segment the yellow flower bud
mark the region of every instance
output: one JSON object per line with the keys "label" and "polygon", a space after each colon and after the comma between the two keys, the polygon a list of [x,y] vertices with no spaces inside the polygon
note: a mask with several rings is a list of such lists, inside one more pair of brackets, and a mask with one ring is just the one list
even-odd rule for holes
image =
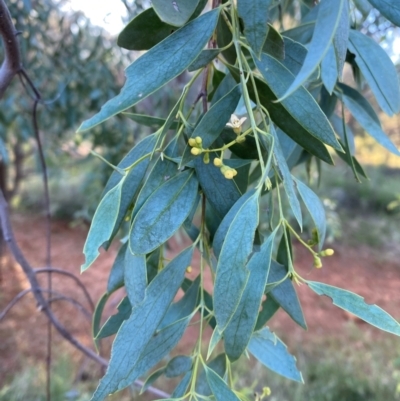
{"label": "yellow flower bud", "polygon": [[223,164],[220,168],[220,169],[221,172],[224,176],[225,174],[230,168],[228,166],[224,165]]}
{"label": "yellow flower bud", "polygon": [[223,166],[222,165],[222,160],[219,158],[215,158],[213,162],[214,166],[219,167]]}
{"label": "yellow flower bud", "polygon": [[191,154],[195,155],[196,156],[202,153],[202,150],[198,148],[194,147],[191,150]]}
{"label": "yellow flower bud", "polygon": [[317,268],[322,268],[322,263],[321,259],[317,256],[314,256],[314,267]]}
{"label": "yellow flower bud", "polygon": [[199,136],[198,135],[195,139],[196,143],[199,145],[203,144],[202,143],[202,138]]}
{"label": "yellow flower bud", "polygon": [[205,164],[209,164],[210,160],[209,153],[207,152],[204,154],[203,161]]}
{"label": "yellow flower bud", "polygon": [[193,147],[197,145],[196,140],[193,138],[189,138],[188,142],[191,147]]}
{"label": "yellow flower bud", "polygon": [[189,265],[186,269],[186,273],[191,273],[192,271],[192,267],[190,266]]}
{"label": "yellow flower bud", "polygon": [[334,254],[334,250],[332,249],[327,249],[322,251],[321,250],[320,255],[324,257],[325,256],[332,256]]}
{"label": "yellow flower bud", "polygon": [[262,396],[265,397],[269,397],[267,396],[271,395],[271,389],[268,387],[264,387],[263,390]]}
{"label": "yellow flower bud", "polygon": [[234,175],[233,171],[235,170],[231,169],[228,169],[230,170],[225,171],[224,175],[226,179],[233,179]]}
{"label": "yellow flower bud", "polygon": [[234,178],[237,174],[237,171],[234,169],[231,170],[233,173]]}

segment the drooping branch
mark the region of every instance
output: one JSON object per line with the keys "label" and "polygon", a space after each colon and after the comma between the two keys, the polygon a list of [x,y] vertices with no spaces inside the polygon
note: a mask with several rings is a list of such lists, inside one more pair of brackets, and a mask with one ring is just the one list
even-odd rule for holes
{"label": "drooping branch", "polygon": [[15,75],[21,71],[22,67],[19,45],[17,38],[18,33],[14,26],[8,9],[4,0],[0,0],[0,35],[3,41],[4,49],[4,59],[0,69],[0,99],[2,98],[7,88],[10,84]]}

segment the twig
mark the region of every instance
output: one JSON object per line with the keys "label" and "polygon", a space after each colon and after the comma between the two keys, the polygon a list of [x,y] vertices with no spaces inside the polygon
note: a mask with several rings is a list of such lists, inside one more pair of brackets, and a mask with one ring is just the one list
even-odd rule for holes
{"label": "twig", "polygon": [[12,308],[14,306],[27,294],[33,290],[31,288],[27,288],[29,289],[26,289],[17,294],[3,310],[0,314],[0,323]]}

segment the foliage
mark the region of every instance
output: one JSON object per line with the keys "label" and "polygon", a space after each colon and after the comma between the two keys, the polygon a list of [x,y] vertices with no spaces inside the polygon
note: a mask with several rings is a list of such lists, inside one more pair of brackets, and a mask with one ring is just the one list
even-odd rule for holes
{"label": "foliage", "polygon": [[[377,43],[355,29],[354,16],[359,3],[346,0],[323,0],[313,8],[311,2],[259,0],[214,1],[212,10],[201,13],[207,1],[176,1],[171,4],[153,1],[154,8],[144,11],[158,37],[150,37],[142,13],[131,21],[120,35],[119,44],[125,48],[147,50],[127,68],[125,84],[120,93],[103,105],[100,111],[81,125],[79,132],[84,133],[141,102],[186,70],[194,71],[167,118],[130,114],[137,121],[156,130],[138,143],[114,169],[94,217],[84,250],[86,260],[81,271],[88,269],[98,256],[100,247],[107,248],[122,227],[127,226],[129,232],[111,270],[108,289],[96,310],[94,332],[96,339],[116,333],[109,366],[91,400],[103,400],[107,395],[127,387],[157,364],[175,347],[191,320],[198,328],[198,341],[190,355],[175,359],[148,378],[148,384],[163,374],[183,378],[169,399],[243,400],[248,398],[233,382],[232,365],[241,355],[250,353],[265,366],[287,378],[301,382],[302,376],[283,342],[265,326],[277,309],[282,308],[300,326],[307,328],[294,285],[306,285],[317,294],[329,296],[334,304],[385,331],[400,335],[400,324],[376,305],[368,305],[357,294],[322,283],[308,281],[297,272],[291,245],[293,239],[300,241],[314,257],[314,268],[322,268],[322,258],[333,255],[333,249],[323,249],[326,227],[324,206],[312,189],[290,173],[294,166],[305,163],[308,173],[315,162],[319,172],[322,162],[333,166],[333,152],[347,163],[357,181],[367,176],[354,155],[354,140],[344,121],[345,108],[378,143],[396,155],[400,152],[383,131],[376,112],[358,90],[340,81],[345,63],[350,64],[358,77],[364,77],[381,109],[391,115],[400,110],[400,90],[396,71],[390,59]],[[168,264],[164,256],[167,241],[179,230],[185,230],[192,243]],[[127,293],[116,314],[100,327],[103,306],[112,293],[123,285]],[[373,0],[372,5],[393,23],[399,25],[399,10],[396,0]],[[300,237],[303,221],[301,202],[310,215],[315,227],[308,242]],[[184,276],[191,271],[194,248],[199,248],[201,258],[195,282]],[[204,273],[208,265],[214,284],[212,295],[204,288]],[[208,325],[214,330],[207,351],[203,353],[204,331]],[[283,207],[285,195],[296,222],[291,222]],[[172,302],[179,287],[187,292],[181,301]],[[268,222],[267,229],[261,230],[261,217]],[[188,95],[193,92],[196,99],[192,104]],[[195,84],[201,75],[201,87]]]}

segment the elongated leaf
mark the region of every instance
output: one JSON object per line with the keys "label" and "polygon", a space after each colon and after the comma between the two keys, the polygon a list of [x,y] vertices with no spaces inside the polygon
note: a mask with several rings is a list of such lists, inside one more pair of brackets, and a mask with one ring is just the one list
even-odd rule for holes
{"label": "elongated leaf", "polygon": [[400,3],[396,0],[369,0],[370,3],[377,9],[389,20],[399,27],[400,25]]}
{"label": "elongated leaf", "polygon": [[81,272],[85,271],[96,260],[99,255],[99,251],[98,250],[103,243],[109,240],[113,232],[118,215],[120,202],[121,202],[121,192],[124,181],[123,179],[120,183],[110,190],[104,197],[97,208],[85,243],[83,251],[85,256],[85,262],[81,267]]}
{"label": "elongated leaf", "polygon": [[223,175],[218,168],[213,165],[213,159],[218,156],[213,153],[210,156],[210,164],[205,164],[201,158],[195,158],[194,163],[197,177],[201,187],[205,194],[210,204],[211,204],[221,220],[226,214],[236,201],[240,198],[241,194],[234,181],[232,180],[227,180]]}
{"label": "elongated leaf", "polygon": [[345,126],[346,133],[344,130],[343,121],[343,120],[335,114],[333,114],[330,118],[331,123],[342,142],[343,143],[347,142],[346,141],[345,135],[347,134],[347,140],[349,144],[349,147],[351,155],[355,155],[355,148],[354,135],[352,131],[348,125]]}
{"label": "elongated leaf", "polygon": [[[159,128],[165,124],[166,120],[166,119],[151,116],[147,115],[139,114],[127,112],[123,112],[123,115],[128,117],[139,124],[142,125],[155,128]],[[176,129],[178,125],[176,121],[168,128],[171,129]]]}
{"label": "elongated leaf", "polygon": [[125,254],[127,247],[128,243],[124,243],[120,248],[117,255],[112,267],[108,280],[107,289],[107,293],[111,294],[112,293],[124,285],[124,272]]}
{"label": "elongated leaf", "polygon": [[[307,329],[307,327],[302,310],[299,300],[292,282],[288,277],[282,283],[274,287],[267,295],[272,297],[285,311],[295,322],[305,329]],[[273,260],[271,263],[268,279],[268,284],[278,282],[284,278],[287,273],[287,268]]]}
{"label": "elongated leaf", "polygon": [[289,38],[303,44],[307,44],[311,39],[314,31],[315,25],[315,20],[300,24],[296,27],[291,29],[285,30],[282,34],[285,38]]}
{"label": "elongated leaf", "polygon": [[215,315],[219,329],[223,331],[231,319],[238,305],[249,276],[249,272],[245,265],[252,250],[254,237],[258,225],[259,217],[259,193],[257,192],[249,198],[238,211],[229,228],[219,256],[214,291],[214,305]]}
{"label": "elongated leaf", "polygon": [[140,391],[140,394],[144,393],[154,382],[164,374],[165,370],[165,368],[164,367],[155,371],[147,378],[142,387]]}
{"label": "elongated leaf", "polygon": [[107,301],[108,301],[109,295],[106,291],[102,296],[98,302],[95,309],[93,316],[92,323],[92,335],[95,340],[96,351],[98,347],[98,342],[96,339],[97,336],[100,331],[100,324],[103,311]]}
{"label": "elongated leaf", "polygon": [[321,64],[321,77],[325,87],[328,92],[332,95],[335,86],[338,79],[337,62],[335,51],[333,45],[331,45],[328,50]]}
{"label": "elongated leaf", "polygon": [[[400,155],[399,151],[393,143],[382,130],[378,117],[373,109],[366,99],[356,90],[344,84],[338,84],[342,92],[342,98],[345,105],[360,124],[377,142],[396,155]],[[339,92],[337,96],[341,96]]]}
{"label": "elongated leaf", "polygon": [[275,235],[277,230],[275,230],[262,245],[260,250],[251,257],[247,267],[250,272],[250,275],[238,307],[236,311],[224,332],[224,341],[226,354],[232,362],[238,359],[244,352],[249,342],[255,326],[269,272]]}
{"label": "elongated leaf", "polygon": [[372,9],[372,7],[370,3],[366,0],[353,0],[354,3],[357,8],[362,14],[366,18]]}
{"label": "elongated leaf", "polygon": [[106,373],[95,392],[92,398],[93,401],[102,400],[109,394],[126,387],[132,383],[135,379],[136,373],[135,368],[145,348],[149,343],[152,337],[168,308],[183,280],[186,269],[191,262],[193,251],[193,246],[185,250],[166,266],[155,278],[150,284],[147,289],[144,301],[135,308],[128,320],[124,321],[113,344],[110,362]]}
{"label": "elongated leaf", "polygon": [[216,401],[240,401],[240,400],[219,375],[210,368],[205,367],[206,374],[207,380],[212,391],[215,397]]}
{"label": "elongated leaf", "polygon": [[132,308],[130,303],[128,297],[125,297],[120,303],[117,308],[118,308],[118,313],[109,317],[109,318],[98,332],[97,337],[96,335],[96,340],[108,337],[117,333],[123,322],[123,321],[128,319],[131,313]]}
{"label": "elongated leaf", "polygon": [[178,355],[180,356],[176,356],[169,361],[166,367],[165,373],[166,377],[170,378],[179,376],[187,372],[191,369],[192,365],[192,358],[184,355]]}
{"label": "elongated leaf", "polygon": [[268,24],[268,32],[267,37],[262,50],[263,52],[268,54],[279,60],[285,60],[285,46],[284,39],[278,31],[270,24]]}
{"label": "elongated leaf", "polygon": [[349,36],[350,31],[349,10],[349,5],[348,0],[344,0],[341,15],[335,35],[333,40],[333,44],[336,56],[337,74],[339,81],[341,81],[342,75],[343,70],[347,52]]}
{"label": "elongated leaf", "polygon": [[[308,91],[304,87],[300,86],[289,98],[282,100],[282,104],[289,113],[294,118],[311,134],[316,138],[336,149],[342,150],[336,138],[333,130],[327,118],[320,108],[318,104]],[[289,70],[284,67],[279,61],[264,53],[259,61],[253,56],[255,64],[274,93],[276,97],[282,96],[289,83],[293,80],[293,76]]]}
{"label": "elongated leaf", "polygon": [[215,9],[197,18],[172,34],[170,36],[143,55],[127,68],[126,73],[127,80],[119,95],[110,100],[102,107],[101,111],[91,118],[83,123],[79,129],[80,132],[90,129],[111,117],[127,109],[145,98],[157,90],[184,71],[195,59],[196,59],[214,31],[218,18],[220,9]]}
{"label": "elongated leaf", "polygon": [[326,219],[324,207],[321,201],[317,195],[307,186],[296,178],[294,178],[300,195],[314,222],[316,228],[318,232],[318,248],[321,252],[325,238],[326,232]]}
{"label": "elongated leaf", "polygon": [[[200,121],[192,133],[191,138],[199,136],[202,138],[202,147],[205,149],[209,148],[215,141],[235,110],[241,95],[241,90],[240,85],[236,85],[233,89],[224,96],[209,109]],[[189,161],[195,158],[191,153],[191,148],[187,143],[183,156],[181,165],[185,165]]]}
{"label": "elongated leaf", "polygon": [[300,382],[304,382],[301,374],[296,367],[296,359],[288,352],[286,347],[283,342],[272,333],[270,332],[268,328],[264,328],[261,330],[254,333],[250,341],[248,348],[252,355],[268,368],[277,373],[289,379]]}
{"label": "elongated leaf", "polygon": [[210,63],[217,57],[221,50],[217,49],[207,49],[202,51],[199,55],[189,67],[188,70],[189,72],[197,70],[204,67]]}
{"label": "elongated leaf", "polygon": [[[272,120],[285,134],[289,135],[292,139],[309,152],[329,164],[333,164],[333,161],[328,151],[323,143],[317,139],[303,126],[304,122],[308,120],[308,116],[302,116],[305,118],[298,121],[291,115],[281,103],[277,103],[275,102],[277,98],[267,84],[256,78],[255,80],[256,86],[261,104],[267,109]],[[254,89],[252,85],[248,83],[248,91],[250,96],[253,101],[256,101]],[[238,71],[232,67],[228,66],[232,74],[236,80],[240,80]],[[315,127],[309,127],[315,135],[319,135],[313,131]]]}
{"label": "elongated leaf", "polygon": [[370,324],[384,331],[400,336],[400,325],[393,317],[376,305],[367,305],[362,297],[349,291],[332,286],[323,283],[308,281],[307,284],[311,289],[319,295],[325,295],[331,298],[334,305],[351,313]]}
{"label": "elongated leaf", "polygon": [[187,372],[181,381],[177,386],[171,396],[172,399],[174,399],[182,397],[185,395],[190,382],[192,376],[192,372]]}
{"label": "elongated leaf", "polygon": [[290,206],[296,219],[299,224],[300,228],[302,228],[302,214],[300,204],[297,197],[293,180],[288,166],[282,150],[280,144],[278,137],[273,126],[272,125],[270,130],[275,139],[274,150],[273,150],[276,160],[277,167],[280,173],[284,188],[288,198]]}
{"label": "elongated leaf", "polygon": [[130,50],[148,50],[163,40],[172,33],[176,28],[160,20],[153,7],[150,7],[139,14],[133,19],[129,23],[121,32],[118,37],[117,42],[118,46]]}
{"label": "elongated leaf", "polygon": [[225,239],[230,226],[233,220],[243,205],[250,197],[254,195],[255,190],[250,190],[243,195],[239,199],[232,207],[226,215],[218,227],[213,240],[213,248],[215,256],[218,258],[222,248],[223,243]]}
{"label": "elongated leaf", "polygon": [[199,0],[176,0],[172,2],[163,0],[152,0],[152,4],[156,12],[159,16],[162,21],[171,25],[179,27],[185,24],[189,19],[196,9],[199,2]]}
{"label": "elongated leaf", "polygon": [[[215,372],[221,377],[225,376],[226,368],[226,355],[223,353],[217,356],[206,365]],[[205,370],[203,370],[200,374],[196,383],[196,393],[204,396],[208,396],[212,394],[212,392],[208,383]]]}
{"label": "elongated leaf", "polygon": [[267,296],[267,298],[262,304],[262,309],[259,314],[257,320],[255,328],[255,332],[261,329],[273,316],[278,310],[280,306],[279,305],[271,296]]}
{"label": "elongated leaf", "polygon": [[344,0],[325,0],[320,3],[316,22],[312,38],[308,48],[308,53],[303,65],[299,73],[293,81],[290,86],[282,96],[280,101],[294,93],[307,79],[319,65],[332,42],[341,17]]}
{"label": "elongated leaf", "polygon": [[355,61],[360,69],[376,98],[379,105],[386,114],[391,115],[398,113],[400,109],[400,88],[399,81],[396,69],[386,51],[382,49],[380,45],[366,35],[352,29],[350,33],[349,49],[355,56]]}
{"label": "elongated leaf", "polygon": [[268,20],[269,8],[271,4],[271,0],[238,0],[237,5],[239,17],[242,18],[244,25],[244,33],[254,53],[259,57],[267,36],[268,28],[266,21]]}
{"label": "elongated leaf", "polygon": [[146,257],[143,255],[134,255],[130,252],[129,247],[126,247],[125,260],[124,276],[125,288],[131,305],[134,307],[143,301],[145,296],[145,292],[147,285],[147,278]]}
{"label": "elongated leaf", "polygon": [[184,172],[167,181],[151,195],[138,212],[132,223],[130,234],[130,248],[133,254],[145,254],[151,252],[162,244],[172,236],[179,228],[183,223],[190,212],[196,199],[198,188],[198,183],[192,169]]}

